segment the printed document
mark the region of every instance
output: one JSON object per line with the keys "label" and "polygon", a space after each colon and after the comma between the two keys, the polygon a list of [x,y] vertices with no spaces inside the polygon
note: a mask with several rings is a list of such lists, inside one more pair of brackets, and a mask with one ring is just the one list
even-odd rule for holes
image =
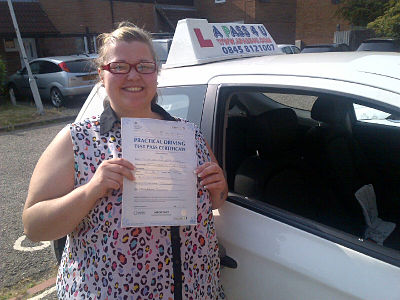
{"label": "printed document", "polygon": [[194,171],[197,166],[197,159],[195,143],[195,132],[194,125],[190,123],[139,118],[121,118],[123,158],[129,160],[135,167],[135,182],[124,178],[123,186],[122,207],[122,227],[164,226],[175,225],[195,225],[197,218],[197,177]]}

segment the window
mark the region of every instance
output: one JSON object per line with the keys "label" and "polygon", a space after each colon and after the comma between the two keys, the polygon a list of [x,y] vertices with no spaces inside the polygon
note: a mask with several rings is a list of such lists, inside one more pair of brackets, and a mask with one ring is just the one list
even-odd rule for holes
{"label": "window", "polygon": [[54,63],[46,61],[41,61],[40,64],[40,74],[54,73],[62,71],[60,67]]}
{"label": "window", "polygon": [[398,114],[392,114],[373,108],[362,105],[356,104],[353,105],[357,121],[368,123],[380,124],[390,126],[400,127],[400,115]]}
{"label": "window", "polygon": [[295,46],[291,46],[291,48],[294,54],[297,54],[301,52],[299,48]]}
{"label": "window", "polygon": [[4,39],[4,48],[6,52],[13,52],[18,51],[16,39],[15,39],[9,38],[11,39]]}
{"label": "window", "polygon": [[289,46],[285,47],[282,48],[283,52],[285,52],[287,54],[292,54],[292,52]]}
{"label": "window", "polygon": [[201,116],[202,115],[197,112],[202,111],[206,88],[206,86],[187,86],[164,88],[158,88],[158,104],[161,106],[174,117],[178,117],[192,122],[199,126],[200,126]]}
{"label": "window", "polygon": [[67,61],[66,64],[71,73],[84,73],[95,72],[96,70],[96,68],[92,59],[80,59],[82,60]]}
{"label": "window", "polygon": [[300,109],[310,111],[314,103],[317,98],[316,96],[304,95],[289,94],[271,93],[263,93],[272,100],[279,103],[292,108]]}
{"label": "window", "polygon": [[[256,204],[257,212],[275,209],[299,216],[305,223],[316,222],[344,233],[355,243],[361,239],[372,241],[364,245],[374,247],[378,245],[400,251],[400,236],[395,229],[400,223],[400,216],[394,212],[400,210],[400,203],[390,199],[400,199],[400,177],[397,172],[400,168],[400,157],[397,153],[400,146],[400,129],[383,126],[379,132],[374,128],[358,125],[357,121],[352,119],[354,107],[358,121],[383,120],[398,124],[394,115],[355,104],[344,95],[331,95],[314,91],[296,91],[273,88],[266,89],[254,88],[221,87],[220,98],[225,104],[224,164],[230,191],[250,207]],[[368,219],[370,215],[365,212],[365,199],[360,195],[368,189],[379,204],[374,212],[384,223],[382,234],[379,238],[372,234]],[[312,118],[309,112],[314,105]]]}
{"label": "window", "polygon": [[32,74],[39,74],[39,68],[40,64],[37,60],[37,62],[34,62],[30,64],[30,66]]}

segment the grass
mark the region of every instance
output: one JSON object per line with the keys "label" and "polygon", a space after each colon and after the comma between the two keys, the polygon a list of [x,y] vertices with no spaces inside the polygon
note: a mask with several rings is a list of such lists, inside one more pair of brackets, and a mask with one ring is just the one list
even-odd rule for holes
{"label": "grass", "polygon": [[18,104],[14,106],[10,103],[6,103],[0,106],[0,127],[5,127],[12,130],[16,125],[21,124],[32,122],[36,122],[45,121],[60,116],[64,116],[65,114],[64,108],[54,108],[44,107],[44,114],[40,115],[37,110],[36,106],[32,105],[28,103]]}

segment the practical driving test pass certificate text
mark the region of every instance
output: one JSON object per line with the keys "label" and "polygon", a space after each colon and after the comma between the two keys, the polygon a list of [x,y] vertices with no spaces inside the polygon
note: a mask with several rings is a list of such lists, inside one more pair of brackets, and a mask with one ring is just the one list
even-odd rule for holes
{"label": "practical driving test pass certificate text", "polygon": [[197,166],[197,160],[195,144],[195,132],[194,125],[190,123],[138,118],[122,118],[122,139],[123,157],[135,165],[135,181],[131,181],[125,178],[123,184],[122,209],[122,227],[164,226],[173,225],[195,225],[197,217],[197,178],[194,171]]}

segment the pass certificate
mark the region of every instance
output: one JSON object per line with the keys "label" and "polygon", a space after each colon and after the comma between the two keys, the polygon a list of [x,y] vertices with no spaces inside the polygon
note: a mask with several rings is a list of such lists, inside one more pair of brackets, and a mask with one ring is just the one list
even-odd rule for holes
{"label": "pass certificate", "polygon": [[131,181],[125,178],[123,184],[122,209],[122,227],[164,226],[175,225],[195,225],[197,218],[197,177],[194,171],[197,166],[197,159],[195,143],[195,129],[192,123],[138,118],[121,118],[122,127],[121,132],[123,144],[123,157],[135,165],[135,180]]}

